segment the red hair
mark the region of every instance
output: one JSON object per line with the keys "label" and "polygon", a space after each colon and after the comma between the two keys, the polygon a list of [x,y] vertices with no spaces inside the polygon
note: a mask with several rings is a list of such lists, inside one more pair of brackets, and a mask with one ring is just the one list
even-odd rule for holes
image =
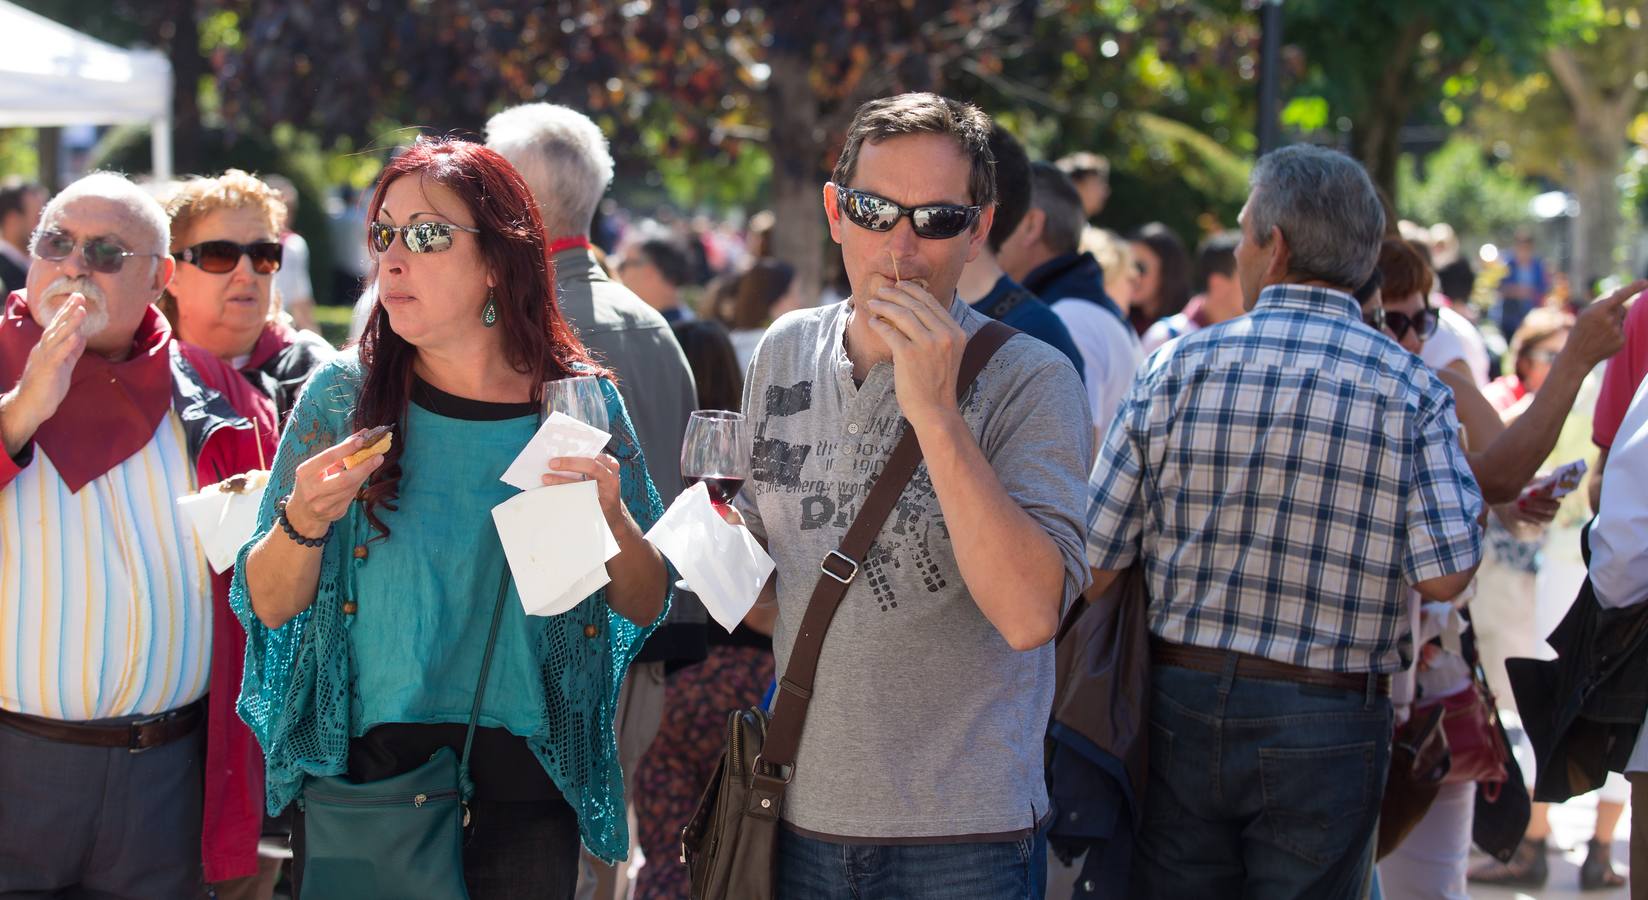
{"label": "red hair", "polygon": [[[548,256],[542,221],[536,202],[516,169],[502,156],[480,144],[460,140],[419,138],[408,150],[392,161],[382,174],[369,208],[368,221],[375,221],[390,185],[402,176],[417,176],[445,186],[458,196],[474,218],[484,266],[495,277],[494,300],[506,360],[515,371],[532,376],[532,401],[541,404],[543,382],[575,374],[610,375],[595,363],[561,313],[554,294],[553,264]],[[410,399],[416,348],[395,333],[381,304],[373,308],[358,346],[365,377],[354,414],[354,427],[361,429],[403,422]],[[390,533],[377,514],[380,507],[395,510],[403,443],[397,439],[381,467],[362,492],[367,518],[382,537]]]}

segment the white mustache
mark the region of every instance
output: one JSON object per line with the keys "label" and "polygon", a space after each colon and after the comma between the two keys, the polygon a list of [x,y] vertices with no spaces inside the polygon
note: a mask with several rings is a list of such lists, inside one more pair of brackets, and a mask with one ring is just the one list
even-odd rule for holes
{"label": "white mustache", "polygon": [[82,294],[86,301],[88,313],[101,312],[107,308],[106,296],[98,285],[89,277],[60,276],[48,284],[44,291],[42,302],[66,301],[69,295],[77,292]]}

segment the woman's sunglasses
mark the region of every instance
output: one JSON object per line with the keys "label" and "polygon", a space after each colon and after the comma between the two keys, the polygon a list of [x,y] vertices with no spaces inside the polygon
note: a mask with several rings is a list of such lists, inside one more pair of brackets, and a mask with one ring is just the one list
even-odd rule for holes
{"label": "woman's sunglasses", "polygon": [[451,223],[430,221],[410,224],[398,227],[379,222],[372,223],[368,226],[369,242],[375,253],[385,253],[393,243],[397,233],[408,251],[419,254],[446,251],[453,245],[452,234],[454,230],[475,234],[481,233],[480,229]]}
{"label": "woman's sunglasses", "polygon": [[909,217],[916,236],[928,239],[946,239],[954,237],[972,226],[980,213],[981,207],[942,204],[905,207],[885,198],[868,192],[835,186],[839,206],[843,214],[855,225],[876,232],[887,232],[892,230],[901,218]]}
{"label": "woman's sunglasses", "polygon": [[283,259],[283,246],[274,240],[244,244],[226,240],[215,240],[203,242],[175,252],[173,256],[179,261],[194,264],[203,271],[214,274],[224,274],[234,271],[243,255],[250,259],[254,273],[261,275],[272,274],[280,269]]}
{"label": "woman's sunglasses", "polygon": [[[85,265],[93,271],[105,274],[115,274],[122,270],[128,257],[159,257],[163,254],[130,252],[108,238],[93,237],[80,244],[81,257]],[[31,253],[39,259],[57,262],[67,259],[73,252],[78,242],[74,236],[60,231],[51,231],[36,234],[31,247]]]}
{"label": "woman's sunglasses", "polygon": [[1364,315],[1364,323],[1376,330],[1388,329],[1397,340],[1401,340],[1410,330],[1414,331],[1421,340],[1429,340],[1436,332],[1439,325],[1439,316],[1435,310],[1425,309],[1411,316],[1405,313],[1389,311],[1378,305]]}

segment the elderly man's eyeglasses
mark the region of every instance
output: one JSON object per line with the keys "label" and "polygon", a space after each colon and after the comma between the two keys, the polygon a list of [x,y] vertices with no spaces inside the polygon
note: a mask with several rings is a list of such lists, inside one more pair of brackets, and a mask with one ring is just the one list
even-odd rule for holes
{"label": "elderly man's eyeglasses", "polygon": [[372,223],[368,227],[370,245],[376,253],[386,252],[393,243],[397,233],[408,251],[416,254],[440,252],[450,249],[453,243],[452,234],[454,230],[475,234],[481,233],[481,229],[452,223],[429,221],[409,224],[398,227],[379,222]]}
{"label": "elderly man's eyeglasses", "polygon": [[840,210],[853,224],[874,232],[887,232],[892,230],[901,218],[909,217],[914,231],[918,237],[941,240],[954,237],[972,226],[980,214],[981,207],[941,204],[905,207],[886,198],[864,191],[846,188],[836,185],[836,192]]}
{"label": "elderly man's eyeglasses", "polygon": [[106,237],[91,237],[80,243],[73,235],[59,231],[47,231],[36,234],[31,244],[31,253],[39,259],[60,262],[68,258],[79,245],[82,261],[91,270],[105,274],[115,274],[122,270],[129,257],[162,257],[160,253],[142,253],[130,251]]}
{"label": "elderly man's eyeglasses", "polygon": [[194,264],[203,271],[214,274],[226,274],[234,271],[243,255],[250,258],[254,273],[261,275],[272,274],[280,269],[283,258],[283,247],[279,242],[269,241],[244,244],[226,240],[216,240],[203,242],[181,250],[172,255],[180,261]]}

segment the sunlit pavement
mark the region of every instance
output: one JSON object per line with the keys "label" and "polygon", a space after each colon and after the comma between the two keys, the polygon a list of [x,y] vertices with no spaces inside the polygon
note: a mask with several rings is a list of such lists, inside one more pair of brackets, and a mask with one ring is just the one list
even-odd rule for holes
{"label": "sunlit pavement", "polygon": [[[1552,809],[1550,816],[1553,832],[1549,852],[1550,877],[1545,886],[1538,889],[1510,889],[1471,885],[1471,896],[1483,900],[1543,900],[1547,898],[1587,898],[1591,900],[1625,900],[1630,895],[1627,888],[1583,892],[1579,890],[1579,867],[1585,858],[1586,844],[1592,835],[1595,818],[1595,796],[1589,795]],[[1617,828],[1612,852],[1616,870],[1624,871],[1629,858],[1629,808]],[[1473,864],[1488,857],[1477,854],[1473,856]]]}

